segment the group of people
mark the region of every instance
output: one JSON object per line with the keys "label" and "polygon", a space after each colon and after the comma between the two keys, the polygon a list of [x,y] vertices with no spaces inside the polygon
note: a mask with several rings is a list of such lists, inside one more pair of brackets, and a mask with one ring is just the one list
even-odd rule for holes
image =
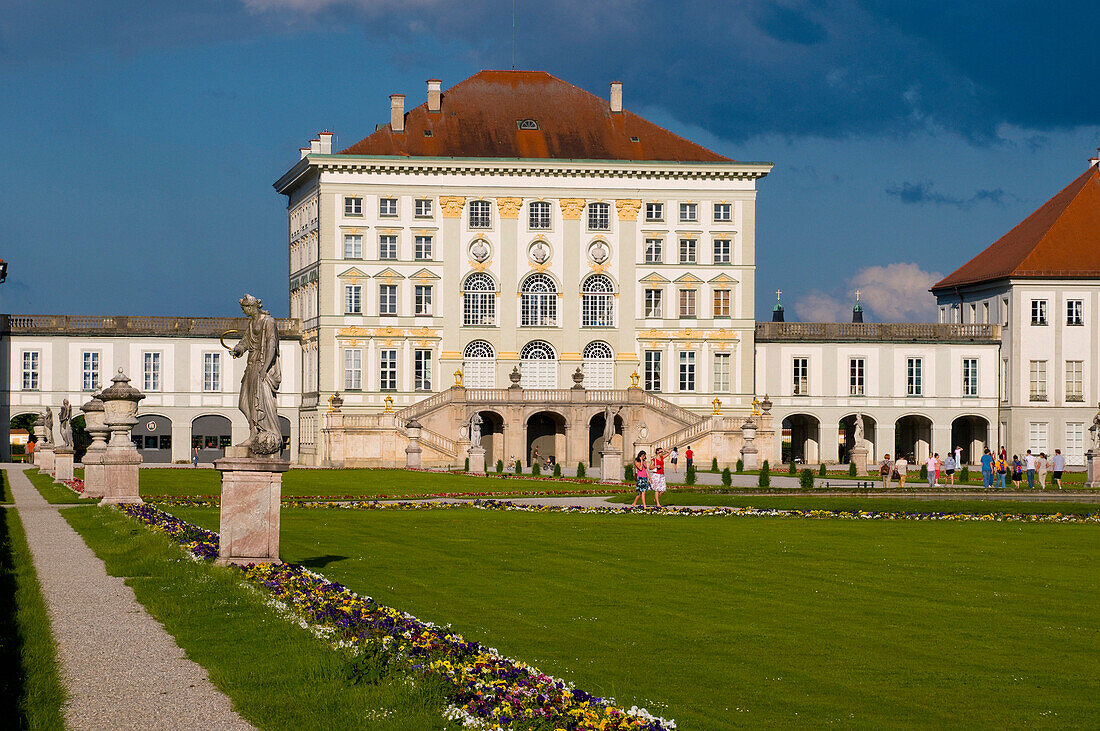
{"label": "group of people", "polygon": [[[634,461],[634,470],[636,485],[635,489],[637,494],[630,508],[636,507],[640,498],[643,509],[647,508],[646,499],[646,492],[651,490],[654,494],[655,507],[662,508],[660,497],[667,489],[665,474],[665,462],[666,456],[674,472],[679,459],[678,449],[674,446],[670,453],[658,446],[653,457],[649,458],[645,450],[639,451]],[[694,452],[689,444],[684,452],[686,468],[693,467]]]}
{"label": "group of people", "polygon": [[[1037,483],[1040,488],[1046,488],[1048,471],[1052,472],[1052,485],[1061,490],[1066,461],[1058,448],[1050,458],[1044,452],[1034,456],[1029,449],[1022,459],[1014,454],[1010,461],[1006,450],[1003,446],[995,454],[985,447],[981,462],[983,485],[988,488],[1006,488],[1006,480],[1011,480],[1014,488],[1019,488],[1026,477],[1028,489],[1035,489]],[[963,468],[962,447],[957,447],[942,459],[939,453],[931,453],[925,463],[929,488],[956,484],[955,474]],[[892,461],[889,454],[885,454],[879,468],[884,488],[889,488],[897,479],[899,488],[904,488],[910,463],[903,455]]]}

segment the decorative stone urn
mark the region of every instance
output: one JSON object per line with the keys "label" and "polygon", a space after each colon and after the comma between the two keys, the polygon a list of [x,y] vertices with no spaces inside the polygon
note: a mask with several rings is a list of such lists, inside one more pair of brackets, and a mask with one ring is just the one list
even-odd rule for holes
{"label": "decorative stone urn", "polygon": [[758,429],[757,425],[750,417],[742,424],[741,429],[744,444],[740,451],[742,461],[744,468],[748,470],[757,469],[759,460],[758,449],[754,444]]}
{"label": "decorative stone urn", "polygon": [[522,388],[521,387],[520,383],[522,379],[522,375],[518,366],[514,366],[513,370],[509,374],[509,378],[511,382],[509,388],[516,389]]}
{"label": "decorative stone urn", "polygon": [[92,442],[89,446],[83,458],[85,488],[83,493],[85,497],[104,497],[104,486],[105,478],[103,461],[107,446],[107,436],[110,432],[106,425],[105,418],[105,406],[98,393],[94,393],[91,399],[80,407],[85,416],[85,428],[92,438]]}
{"label": "decorative stone urn", "polygon": [[572,375],[572,379],[574,383],[573,389],[584,389],[583,382],[585,378],[585,375],[582,368],[578,367]]}
{"label": "decorative stone urn", "polygon": [[104,406],[104,421],[112,436],[103,453],[103,499],[99,505],[109,505],[125,503],[142,504],[139,489],[139,469],[142,459],[131,437],[131,430],[137,422],[136,415],[139,402],[146,396],[130,384],[130,380],[120,367],[112,380],[113,385],[100,393],[99,398]]}
{"label": "decorative stone urn", "polygon": [[419,443],[422,427],[420,423],[414,419],[410,419],[406,424],[406,428],[409,444],[405,449],[406,457],[406,468],[418,469],[422,464],[421,457],[422,450]]}

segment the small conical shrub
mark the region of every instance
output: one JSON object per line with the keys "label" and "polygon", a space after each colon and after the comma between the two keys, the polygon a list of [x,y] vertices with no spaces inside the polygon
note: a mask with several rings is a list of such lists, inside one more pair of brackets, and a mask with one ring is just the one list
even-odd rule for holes
{"label": "small conical shrub", "polygon": [[585,466],[583,462],[579,462],[577,466],[576,475],[579,478],[586,478],[586,471]]}
{"label": "small conical shrub", "polygon": [[758,480],[758,487],[770,487],[770,469],[768,460],[764,460],[759,473]]}
{"label": "small conical shrub", "polygon": [[719,465],[716,457],[712,458],[711,471],[713,473],[719,473]]}
{"label": "small conical shrub", "polygon": [[723,469],[721,476],[721,480],[723,485],[727,487],[732,486],[732,476],[728,466]]}

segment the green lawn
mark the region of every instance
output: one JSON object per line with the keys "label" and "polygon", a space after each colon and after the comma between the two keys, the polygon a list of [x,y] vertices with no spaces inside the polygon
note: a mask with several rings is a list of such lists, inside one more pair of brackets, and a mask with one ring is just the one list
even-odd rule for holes
{"label": "green lawn", "polygon": [[6,475],[6,471],[0,469],[0,504],[10,504],[14,501],[12,496]]}
{"label": "green lawn", "polygon": [[[692,729],[745,725],[818,727],[825,724],[949,726],[1093,725],[1100,710],[1100,683],[1094,659],[1100,655],[1100,629],[1095,620],[1100,533],[1096,526],[975,523],[870,522],[796,519],[579,515],[485,511],[470,509],[404,511],[282,510],[282,555],[390,605],[455,629],[595,693],[613,696],[626,707],[636,703]],[[217,510],[173,508],[172,513],[217,530]]]}
{"label": "green lawn", "polygon": [[62,514],[106,564],[109,574],[125,576],[140,603],[170,632],[189,657],[207,669],[212,682],[230,697],[239,713],[261,729],[301,729],[344,728],[417,731],[445,727],[443,686],[420,679],[409,685],[406,676],[392,674],[375,684],[356,682],[349,659],[275,613],[256,590],[246,587],[232,569],[182,560],[179,546],[164,536],[147,531],[118,511],[86,507],[63,510]]}
{"label": "green lawn", "polygon": [[61,707],[65,699],[50,623],[21,522],[15,508],[0,508],[0,699],[0,727],[14,729],[60,729],[64,727]]}
{"label": "green lawn", "polygon": [[[752,495],[720,494],[670,490],[660,500],[665,507],[681,505],[747,507],[772,509],[898,512],[1012,513],[1047,514],[1081,514],[1100,513],[1100,502],[1036,502],[988,499],[956,499],[880,498],[855,495],[842,497],[823,497],[800,494],[790,495]],[[612,502],[630,504],[634,499],[634,495],[617,495],[610,498]],[[646,497],[649,505],[653,505],[652,492]]]}
{"label": "green lawn", "polygon": [[92,502],[92,499],[82,498],[76,493],[65,485],[54,482],[54,478],[47,473],[41,473],[32,468],[25,471],[26,475],[39,492],[51,504],[84,504]]}
{"label": "green lawn", "polygon": [[[340,470],[292,469],[283,475],[282,490],[283,497],[304,496],[342,496],[369,497],[381,495],[397,496],[447,492],[451,493],[539,491],[543,490],[600,489],[598,483],[583,485],[571,482],[471,476],[462,474],[440,473],[400,470],[344,469]],[[220,495],[220,473],[211,468],[190,469],[143,469],[140,473],[140,491],[142,495]]]}

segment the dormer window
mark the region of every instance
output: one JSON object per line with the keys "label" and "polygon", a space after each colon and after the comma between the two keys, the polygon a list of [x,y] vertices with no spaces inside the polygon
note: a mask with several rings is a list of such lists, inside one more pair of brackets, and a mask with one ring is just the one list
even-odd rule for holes
{"label": "dormer window", "polygon": [[537,121],[533,119],[525,119],[521,120],[517,120],[517,128],[520,130],[540,130],[539,125]]}

